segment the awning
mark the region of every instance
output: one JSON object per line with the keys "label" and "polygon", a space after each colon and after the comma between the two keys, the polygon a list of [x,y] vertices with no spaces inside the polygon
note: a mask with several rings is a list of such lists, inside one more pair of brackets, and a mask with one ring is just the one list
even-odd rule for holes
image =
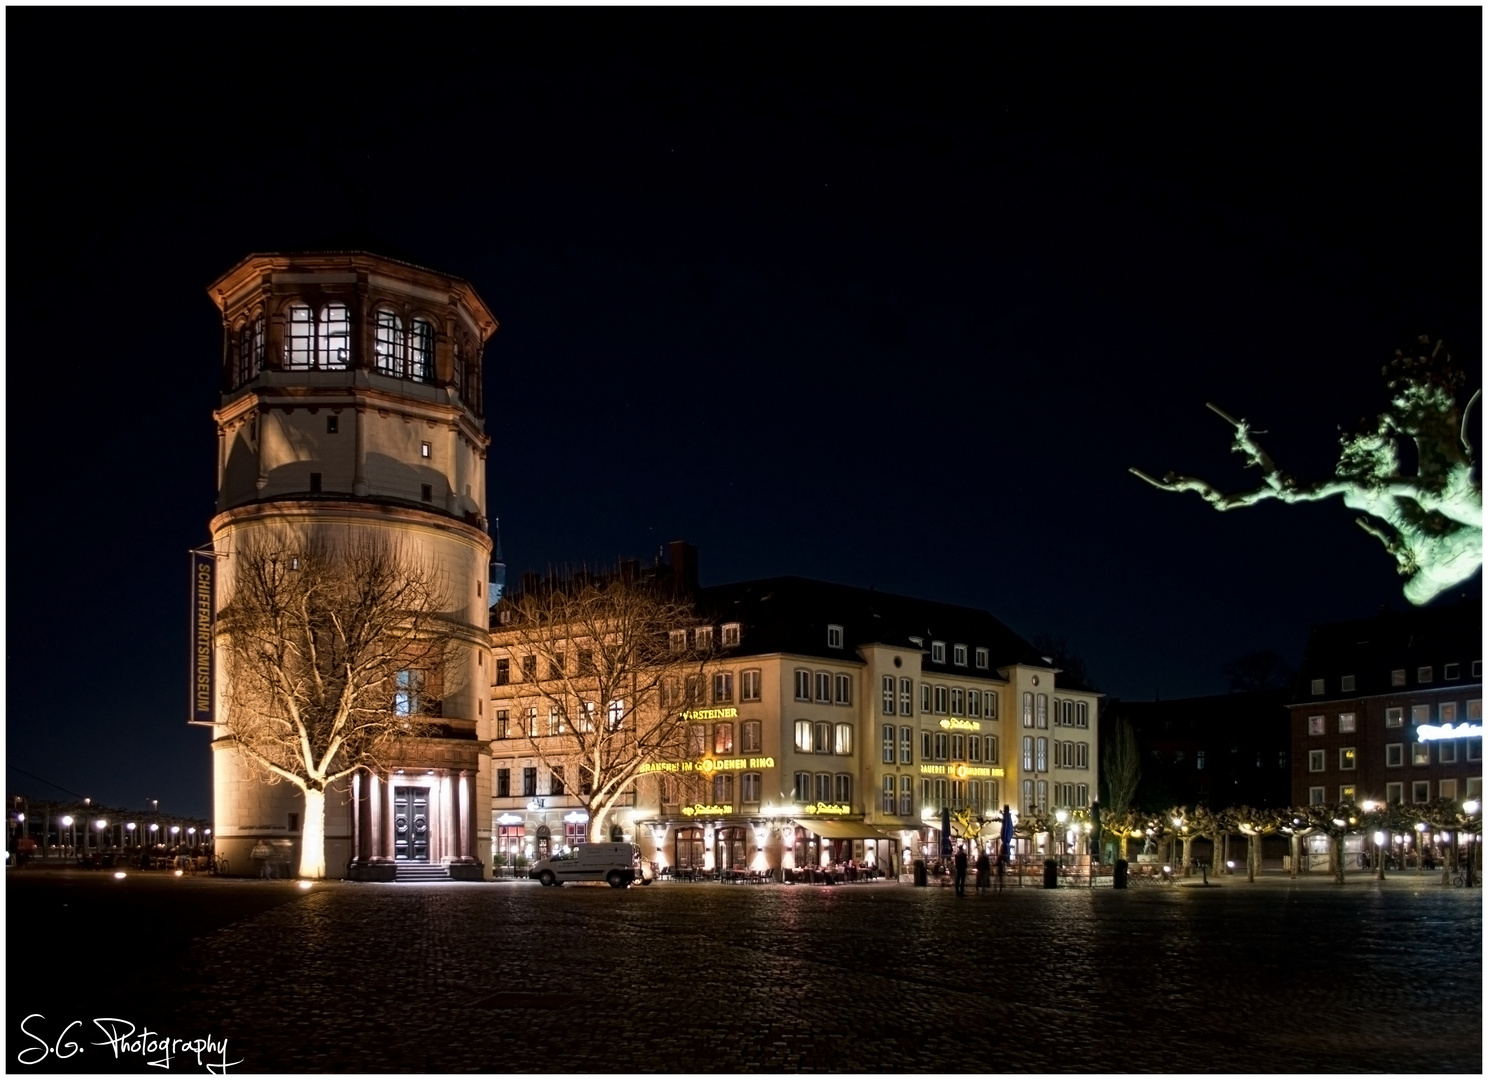
{"label": "awning", "polygon": [[827,839],[870,839],[874,840],[889,839],[898,841],[898,837],[861,822],[823,820],[819,819],[794,819],[794,824]]}

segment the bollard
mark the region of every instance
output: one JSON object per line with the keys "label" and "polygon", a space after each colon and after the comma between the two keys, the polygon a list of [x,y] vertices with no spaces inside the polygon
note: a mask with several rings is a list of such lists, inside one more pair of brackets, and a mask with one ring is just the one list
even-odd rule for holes
{"label": "bollard", "polygon": [[1118,859],[1114,865],[1113,883],[1113,887],[1117,889],[1127,889],[1128,863],[1126,859]]}
{"label": "bollard", "polygon": [[1046,859],[1044,863],[1044,876],[1043,887],[1047,889],[1057,888],[1058,882],[1058,863],[1053,859]]}
{"label": "bollard", "polygon": [[914,865],[914,885],[917,887],[924,887],[928,885],[928,877],[926,863],[922,860],[915,860]]}

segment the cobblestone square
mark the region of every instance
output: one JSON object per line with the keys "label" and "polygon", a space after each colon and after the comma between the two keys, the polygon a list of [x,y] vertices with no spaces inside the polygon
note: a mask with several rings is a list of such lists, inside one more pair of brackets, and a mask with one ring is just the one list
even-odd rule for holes
{"label": "cobblestone square", "polygon": [[[79,1060],[17,1064],[16,1054],[59,1028],[58,1018],[120,1017],[173,1035],[227,1037],[235,1071],[311,1072],[916,1071],[955,1072],[1481,1072],[1481,893],[1401,877],[1385,883],[1265,882],[1111,890],[1009,888],[1005,893],[957,898],[951,890],[890,884],[837,887],[671,884],[625,890],[520,883],[419,885],[328,883],[303,892],[286,882],[163,879],[11,874],[9,884],[9,1071],[147,1069],[142,1060],[114,1064],[92,1030]],[[123,951],[62,949],[59,967],[17,957],[26,920],[55,918],[63,901],[101,931],[129,926]]]}

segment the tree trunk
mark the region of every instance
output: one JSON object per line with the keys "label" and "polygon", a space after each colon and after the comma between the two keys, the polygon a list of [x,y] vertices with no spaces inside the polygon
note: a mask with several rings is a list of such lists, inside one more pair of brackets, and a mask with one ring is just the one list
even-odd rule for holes
{"label": "tree trunk", "polygon": [[1299,837],[1294,833],[1291,838],[1290,878],[1295,879],[1298,877],[1300,856],[1300,848]]}
{"label": "tree trunk", "polygon": [[1334,867],[1334,879],[1336,883],[1341,885],[1345,883],[1344,872],[1344,836],[1340,835],[1333,837]]}
{"label": "tree trunk", "polygon": [[299,874],[300,878],[317,880],[325,878],[325,790],[312,788],[304,791],[305,806],[302,828],[301,856]]}
{"label": "tree trunk", "polygon": [[589,820],[587,824],[587,839],[589,843],[601,843],[608,842],[608,829],[605,820],[606,816],[603,811],[595,811],[592,807],[589,811]]}
{"label": "tree trunk", "polygon": [[1455,865],[1456,845],[1456,833],[1454,830],[1447,850],[1443,853],[1442,866],[1441,885],[1448,886],[1451,882],[1451,872]]}
{"label": "tree trunk", "polygon": [[1247,835],[1247,878],[1249,883],[1254,883],[1260,859],[1259,843],[1260,835]]}

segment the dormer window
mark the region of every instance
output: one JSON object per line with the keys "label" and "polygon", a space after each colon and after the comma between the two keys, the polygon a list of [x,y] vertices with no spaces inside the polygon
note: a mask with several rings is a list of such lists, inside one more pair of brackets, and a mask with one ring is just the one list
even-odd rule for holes
{"label": "dormer window", "polygon": [[289,309],[288,333],[285,349],[285,367],[289,370],[340,370],[349,367],[350,355],[349,351],[350,323],[348,308],[342,304],[325,304],[316,312],[306,305],[294,304]]}
{"label": "dormer window", "polygon": [[941,641],[932,641],[931,646],[931,659],[933,663],[945,664],[946,656],[946,643]]}
{"label": "dormer window", "polygon": [[713,627],[709,626],[701,626],[696,628],[695,633],[695,646],[700,651],[705,651],[710,650],[713,646]]}
{"label": "dormer window", "polygon": [[739,623],[725,623],[721,629],[721,639],[723,647],[735,647],[739,645],[740,641],[740,632],[741,628]]}
{"label": "dormer window", "polygon": [[986,670],[989,666],[989,649],[982,647],[975,649],[975,666],[979,669]]}
{"label": "dormer window", "polygon": [[669,632],[669,640],[671,652],[685,652],[687,648],[687,634],[686,630],[674,630]]}
{"label": "dormer window", "polygon": [[966,667],[968,662],[968,647],[964,644],[955,644],[953,647],[953,663],[957,666]]}
{"label": "dormer window", "polygon": [[829,648],[839,649],[843,647],[843,627],[839,625],[829,624],[827,627],[827,642]]}

